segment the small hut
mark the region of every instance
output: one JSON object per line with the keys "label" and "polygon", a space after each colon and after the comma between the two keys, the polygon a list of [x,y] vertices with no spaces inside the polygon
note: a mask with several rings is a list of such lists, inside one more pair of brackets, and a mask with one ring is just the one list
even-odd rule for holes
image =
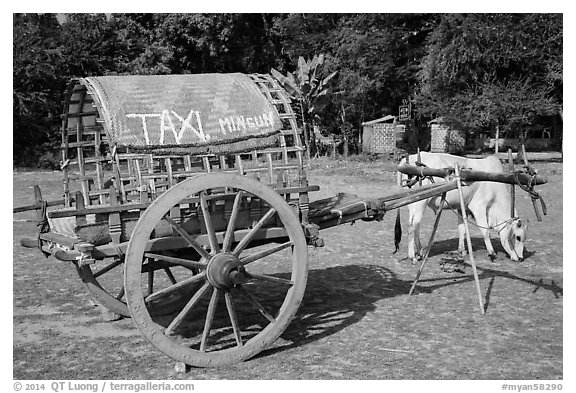
{"label": "small hut", "polygon": [[362,138],[362,151],[365,153],[391,153],[396,151],[398,139],[401,143],[403,135],[404,127],[397,125],[397,118],[391,114],[384,117],[363,123],[362,124],[363,129]]}
{"label": "small hut", "polygon": [[437,118],[428,122],[431,134],[431,152],[459,153],[464,151],[466,143],[466,136],[465,132],[452,128],[445,122],[443,118]]}

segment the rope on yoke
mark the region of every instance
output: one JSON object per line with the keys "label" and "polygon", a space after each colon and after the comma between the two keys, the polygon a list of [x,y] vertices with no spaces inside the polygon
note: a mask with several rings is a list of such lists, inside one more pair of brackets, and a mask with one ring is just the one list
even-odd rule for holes
{"label": "rope on yoke", "polygon": [[[540,217],[535,204],[536,200],[539,200],[541,205],[543,215],[547,215],[547,207],[543,198],[538,192],[534,190],[535,180],[537,175],[537,171],[529,165],[525,165],[524,170],[514,171],[514,177],[515,181],[521,189],[527,192],[530,196],[532,200],[534,205],[535,211],[538,221],[541,221],[541,217]],[[532,177],[527,185],[522,184],[519,180],[519,175],[524,173]]]}
{"label": "rope on yoke", "polygon": [[[473,225],[479,228],[483,229],[492,230],[496,230],[498,234],[510,224],[516,220],[520,217],[512,217],[508,219],[494,225],[488,227],[480,225],[474,221],[472,221],[468,218],[464,219],[459,211],[451,207],[445,199],[444,203],[447,209],[451,210],[455,215]],[[500,229],[495,229],[500,226],[502,226]]]}
{"label": "rope on yoke", "polygon": [[[431,183],[435,183],[435,182],[432,176],[424,176],[422,170],[419,175],[408,175],[408,178],[402,182],[402,186],[405,187],[410,188],[420,181],[421,180],[428,179]],[[428,167],[427,165],[421,162],[417,161],[416,160],[415,165],[419,167]]]}

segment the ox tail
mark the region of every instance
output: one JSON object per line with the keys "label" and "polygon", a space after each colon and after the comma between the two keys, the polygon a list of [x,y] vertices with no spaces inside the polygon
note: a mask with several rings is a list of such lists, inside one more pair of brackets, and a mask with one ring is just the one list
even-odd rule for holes
{"label": "ox tail", "polygon": [[[397,212],[395,225],[394,232],[394,243],[395,249],[393,253],[394,254],[399,250],[399,246],[401,241],[402,235],[401,221],[400,214],[400,208],[397,208]],[[397,171],[397,185],[400,189],[402,187],[402,183],[401,172]]]}
{"label": "ox tail", "polygon": [[399,250],[399,246],[401,241],[402,233],[401,223],[400,214],[400,208],[397,208],[397,213],[394,232],[394,243],[395,249],[393,253],[394,254]]}

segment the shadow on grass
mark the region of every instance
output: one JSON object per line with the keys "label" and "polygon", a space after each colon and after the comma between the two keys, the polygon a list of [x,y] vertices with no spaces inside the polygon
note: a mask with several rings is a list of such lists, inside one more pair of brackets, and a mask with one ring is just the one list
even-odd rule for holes
{"label": "shadow on grass", "polygon": [[360,321],[367,313],[372,312],[376,309],[375,303],[383,299],[407,294],[411,284],[399,279],[390,269],[375,265],[347,265],[328,268],[309,270],[305,296],[296,316],[282,335],[282,339],[289,342],[262,352],[254,358],[263,357],[292,348],[299,347],[334,334]]}
{"label": "shadow on grass", "polygon": [[[369,313],[375,311],[377,301],[398,296],[407,296],[412,284],[411,280],[399,279],[394,272],[387,268],[375,265],[347,265],[309,271],[307,287],[303,302],[295,318],[282,335],[285,343],[260,353],[255,358],[263,357],[292,348],[300,347],[334,334],[360,321]],[[485,302],[484,307],[488,309],[493,285],[496,277],[500,277],[520,281],[535,287],[533,293],[541,288],[552,292],[557,299],[563,295],[563,289],[553,281],[546,283],[541,279],[537,281],[517,276],[506,271],[478,266],[479,279],[491,280],[484,295]],[[418,282],[427,284],[416,288],[418,293],[431,293],[441,288],[456,285],[462,285],[474,280],[472,273],[465,275],[423,279]],[[464,266],[471,267],[466,262]]]}
{"label": "shadow on grass", "polygon": [[[443,240],[435,241],[430,251],[429,258],[440,255],[457,251],[458,247],[458,239],[456,238]],[[482,238],[478,237],[472,237],[471,240],[475,257],[488,258],[488,252]],[[510,258],[502,246],[500,240],[496,238],[491,238],[492,245],[497,254],[505,258]],[[535,252],[524,249],[524,260],[526,260],[533,256]]]}

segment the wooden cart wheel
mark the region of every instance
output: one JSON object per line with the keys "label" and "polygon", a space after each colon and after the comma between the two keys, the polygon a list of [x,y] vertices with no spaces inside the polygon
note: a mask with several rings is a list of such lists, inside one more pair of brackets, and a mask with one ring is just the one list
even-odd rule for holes
{"label": "wooden cart wheel", "polygon": [[[125,290],[123,277],[124,269],[124,257],[118,257],[97,262],[98,266],[92,265],[77,266],[77,271],[88,292],[94,301],[111,311],[123,317],[130,317],[130,313],[125,298]],[[173,279],[184,274],[199,273],[198,269],[193,269],[182,267],[168,267],[158,263],[150,263],[145,266],[141,275],[145,275],[147,280],[158,281],[164,276],[169,279]],[[147,305],[152,315],[158,315],[167,314],[175,311],[181,309],[186,302],[186,293],[182,293],[178,299],[173,298],[165,299],[161,302],[148,303]],[[188,298],[192,296],[191,291],[194,289],[189,287]]]}
{"label": "wooden cart wheel", "polygon": [[[307,277],[307,245],[300,222],[295,212],[278,193],[261,183],[243,176],[225,173],[212,173],[198,176],[181,182],[157,198],[141,216],[133,232],[127,252],[124,275],[127,301],[132,318],[143,335],[162,352],[176,360],[195,367],[221,366],[245,360],[268,348],[284,331],[295,315],[303,298]],[[147,294],[141,279],[143,261],[150,257],[185,266],[198,266],[201,270],[200,274]],[[146,251],[152,232],[161,221],[167,221],[176,233],[201,256],[195,259],[165,257]],[[169,295],[174,291],[193,284],[202,284],[182,310],[164,318],[154,317],[146,307],[145,300]],[[178,222],[170,217],[169,212],[189,206],[189,211],[197,210],[198,220],[204,224],[205,234],[189,234],[184,229],[185,221]],[[223,214],[222,198],[228,198],[228,212]]]}
{"label": "wooden cart wheel", "polygon": [[[122,278],[122,271],[123,259],[115,259],[109,262],[102,268],[93,270],[89,265],[77,266],[77,271],[83,283],[93,300],[104,307],[115,313],[128,318],[130,314],[124,298],[124,288],[121,281],[117,281]],[[106,282],[100,283],[98,279],[103,276],[109,277]]]}

